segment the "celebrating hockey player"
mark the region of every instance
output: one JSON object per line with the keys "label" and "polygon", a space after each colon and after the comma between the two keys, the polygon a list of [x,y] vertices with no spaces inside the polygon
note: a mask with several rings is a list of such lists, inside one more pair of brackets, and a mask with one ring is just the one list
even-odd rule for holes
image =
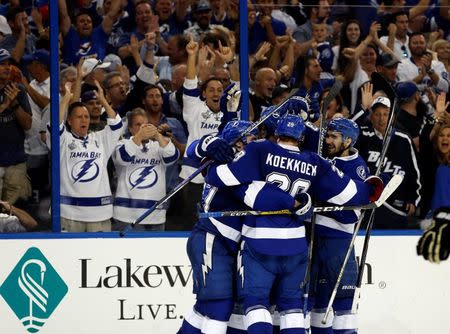
{"label": "celebrating hockey player", "polygon": [[[234,288],[236,265],[236,256],[239,242],[241,237],[242,217],[225,217],[223,218],[200,218],[190,235],[187,246],[187,251],[193,270],[194,293],[196,294],[196,303],[190,313],[185,317],[179,334],[224,334],[227,330],[227,324],[233,308],[235,293]],[[241,210],[246,209],[247,205],[258,210],[269,210],[292,209],[293,214],[301,215],[311,205],[310,201],[297,202],[290,196],[273,185],[262,182],[256,182],[243,186],[219,189],[208,184],[204,188],[201,203],[201,210],[205,212],[219,210]],[[188,148],[187,154],[201,158],[206,156],[220,162],[230,161],[233,157],[233,152],[229,144],[241,137],[243,133],[253,123],[246,121],[232,121],[225,126],[221,136],[206,136]],[[255,138],[254,132],[235,143],[235,148],[240,151],[246,143]]]}
{"label": "celebrating hockey player", "polygon": [[[272,334],[272,319],[268,310],[270,292],[275,286],[274,296],[280,316],[280,333],[305,333],[305,321],[302,312],[303,283],[307,259],[307,243],[305,237],[305,228],[302,220],[289,216],[251,216],[245,218],[242,230],[243,242],[241,246],[242,256],[238,272],[239,284],[242,288],[243,301],[246,312],[245,323],[248,333]],[[230,187],[258,180],[276,184],[279,188],[295,197],[306,191],[319,200],[341,205],[361,205],[377,199],[382,189],[381,179],[375,187],[370,183],[351,180],[331,164],[314,153],[306,151],[301,153],[298,146],[305,128],[303,120],[300,116],[287,114],[278,123],[275,135],[278,137],[276,144],[269,141],[260,141],[251,143],[229,164],[210,167],[206,179],[208,183],[219,188]]]}
{"label": "celebrating hockey player", "polygon": [[[344,212],[316,214],[315,253],[313,258],[312,279],[309,293],[313,308],[311,314],[311,321],[312,333],[327,334],[338,333],[355,334],[357,329],[356,315],[351,314],[352,303],[357,276],[357,263],[353,252],[347,264],[333,305],[334,317],[328,317],[327,324],[322,324],[326,308],[350,243],[354,228],[360,213],[356,211],[344,211]],[[364,161],[353,147],[359,135],[359,127],[354,121],[343,118],[337,118],[330,121],[327,128],[324,150],[325,156],[340,170],[354,180],[364,181],[367,177],[369,171]]]}

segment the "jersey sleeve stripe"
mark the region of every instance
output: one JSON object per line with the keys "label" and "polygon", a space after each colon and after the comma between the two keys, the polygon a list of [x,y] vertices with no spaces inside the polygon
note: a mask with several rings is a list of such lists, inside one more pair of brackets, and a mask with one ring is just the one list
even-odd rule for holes
{"label": "jersey sleeve stripe", "polygon": [[346,203],[354,197],[357,192],[357,188],[355,182],[351,179],[343,191],[337,195],[333,197],[326,201],[338,205],[342,205]]}
{"label": "jersey sleeve stripe", "polygon": [[320,215],[316,215],[316,224],[324,226],[334,230],[338,230],[347,233],[352,234],[354,230],[354,223],[348,224],[344,224],[332,218]]}
{"label": "jersey sleeve stripe", "polygon": [[418,206],[421,199],[421,195],[420,191],[422,187],[420,180],[421,177],[419,168],[418,166],[415,152],[413,148],[414,145],[408,135],[398,132],[396,132],[396,136],[397,135],[404,138],[409,142],[411,159],[417,176],[416,182],[417,186],[416,191],[416,195],[417,195],[415,203],[414,203],[416,207]]}
{"label": "jersey sleeve stripe", "polygon": [[248,238],[255,239],[292,239],[305,238],[305,228],[304,226],[293,228],[257,228],[246,225],[243,225],[242,235]]}
{"label": "jersey sleeve stripe", "polygon": [[254,206],[256,198],[261,190],[264,186],[266,182],[259,181],[255,181],[250,184],[249,184],[247,189],[245,192],[244,203],[248,206],[252,208],[254,208]]}
{"label": "jersey sleeve stripe", "polygon": [[183,89],[183,94],[191,97],[198,97],[200,96],[200,92],[197,88],[193,89],[187,89],[185,86]]}
{"label": "jersey sleeve stripe", "polygon": [[112,131],[115,131],[120,129],[121,127],[122,129],[122,123],[121,121],[118,123],[113,125],[109,125]]}
{"label": "jersey sleeve stripe", "polygon": [[216,168],[217,175],[222,182],[227,186],[234,186],[240,184],[240,183],[233,174],[227,165],[221,165]]}
{"label": "jersey sleeve stripe", "polygon": [[131,162],[133,159],[133,157],[129,155],[127,151],[126,150],[125,145],[122,145],[119,149],[120,156],[123,161],[126,162]]}
{"label": "jersey sleeve stripe", "polygon": [[179,152],[177,148],[172,156],[167,157],[163,157],[163,160],[165,164],[169,164],[177,160],[178,160],[179,156]]}
{"label": "jersey sleeve stripe", "polygon": [[220,233],[224,237],[234,241],[235,242],[239,242],[241,235],[240,231],[238,231],[227,225],[222,223],[218,220],[214,218],[208,218],[217,229]]}

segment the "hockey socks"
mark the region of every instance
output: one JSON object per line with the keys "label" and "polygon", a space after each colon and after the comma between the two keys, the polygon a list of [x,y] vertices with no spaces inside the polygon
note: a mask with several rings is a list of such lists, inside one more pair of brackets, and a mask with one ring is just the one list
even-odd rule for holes
{"label": "hockey socks", "polygon": [[305,333],[305,321],[304,316],[302,312],[291,312],[287,313],[283,312],[280,312],[280,334],[301,334]]}
{"label": "hockey socks", "polygon": [[197,312],[194,306],[190,313],[187,314],[184,319],[181,327],[177,333],[178,334],[201,334],[201,331],[204,319],[204,316]]}
{"label": "hockey socks", "polygon": [[248,334],[272,334],[272,318],[270,312],[265,308],[257,308],[255,309],[251,309],[245,316],[244,322],[247,329]]}

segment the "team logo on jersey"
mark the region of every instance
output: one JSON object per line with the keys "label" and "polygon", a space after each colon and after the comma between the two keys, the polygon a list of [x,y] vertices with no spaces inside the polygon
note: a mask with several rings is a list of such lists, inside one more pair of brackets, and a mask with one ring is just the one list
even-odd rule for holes
{"label": "team logo on jersey", "polygon": [[323,51],[322,49],[321,55],[320,53],[321,58],[329,58],[331,57],[331,53],[329,49],[324,49]]}
{"label": "team logo on jersey", "polygon": [[358,166],[356,170],[358,176],[363,180],[367,179],[365,178],[367,177],[365,168],[362,166]]}
{"label": "team logo on jersey", "polygon": [[72,141],[68,146],[69,149],[72,150],[76,149],[76,144],[74,140],[72,140]]}
{"label": "team logo on jersey", "polygon": [[128,179],[132,189],[136,188],[139,189],[144,189],[152,187],[158,180],[158,173],[154,170],[155,166],[148,166],[146,167],[141,167],[134,170],[130,175]]}
{"label": "team logo on jersey", "polygon": [[99,174],[100,169],[98,165],[95,161],[97,159],[94,158],[90,159],[82,160],[78,162],[73,166],[71,175],[74,181],[73,183],[80,182],[84,183],[89,182],[95,179]]}
{"label": "team logo on jersey", "polygon": [[81,44],[79,49],[77,53],[77,56],[84,56],[88,55],[91,50],[92,46],[92,45],[90,41],[86,42]]}

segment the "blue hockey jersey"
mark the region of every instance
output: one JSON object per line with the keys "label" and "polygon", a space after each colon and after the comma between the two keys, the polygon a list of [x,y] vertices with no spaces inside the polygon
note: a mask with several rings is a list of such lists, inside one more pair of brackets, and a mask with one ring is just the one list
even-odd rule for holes
{"label": "blue hockey jersey", "polygon": [[[354,231],[354,227],[360,214],[359,210],[352,211],[331,212],[329,213],[317,214],[316,219],[316,233],[320,236],[346,238],[351,238]],[[369,174],[369,170],[364,160],[359,155],[357,150],[351,148],[351,155],[343,157],[335,157],[330,162],[347,176],[354,180],[364,181]]]}
{"label": "blue hockey jersey", "polygon": [[[359,205],[369,203],[370,186],[360,181],[353,181],[329,162],[311,151],[300,152],[298,148],[293,146],[278,144],[263,140],[251,143],[246,148],[245,152],[240,152],[233,162],[226,165],[213,166],[208,170],[207,183],[219,187],[235,186],[257,180],[263,180],[276,185],[282,190],[294,197],[298,192],[307,192],[318,200],[339,205]],[[303,223],[289,216],[252,216],[245,218],[242,235],[248,244],[257,251],[265,254],[278,255],[292,255],[306,251],[305,228]]]}
{"label": "blue hockey jersey", "polygon": [[[222,211],[245,210],[251,209],[268,211],[289,209],[294,207],[295,201],[293,197],[279,189],[276,185],[259,181],[255,181],[248,184],[244,184],[232,187],[218,188],[205,183],[202,195],[200,210],[204,212]],[[243,217],[227,217],[211,218],[201,218],[196,224],[194,229],[206,231],[218,236],[222,236],[226,242],[230,251],[237,252],[239,243],[241,239],[241,234],[243,223]],[[200,160],[199,150],[196,149],[199,141],[195,141],[187,148],[186,153],[189,158],[193,160]]]}

